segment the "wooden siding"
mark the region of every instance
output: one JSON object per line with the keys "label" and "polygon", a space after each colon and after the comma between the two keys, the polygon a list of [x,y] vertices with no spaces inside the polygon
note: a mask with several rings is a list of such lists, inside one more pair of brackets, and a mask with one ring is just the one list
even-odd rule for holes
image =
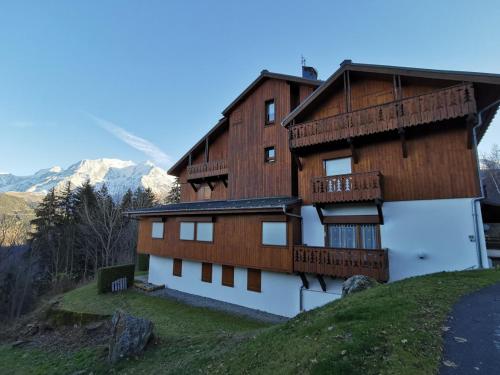
{"label": "wooden siding", "polygon": [[234,287],[234,266],[222,265],[222,279],[221,281],[222,285],[230,287]]}
{"label": "wooden siding", "polygon": [[340,278],[348,278],[354,275],[363,275],[371,277],[384,282],[389,280],[389,262],[387,250],[375,249],[339,249],[318,247],[298,246],[294,246],[294,271],[324,275]]}
{"label": "wooden siding", "polygon": [[[229,132],[229,146],[228,157],[230,178],[229,179],[229,199],[277,196],[291,196],[291,156],[289,151],[287,131],[280,124],[281,120],[289,113],[290,105],[290,86],[284,81],[271,79],[264,82],[247,98],[232,111],[229,116],[230,127]],[[275,99],[276,122],[272,125],[265,126],[265,100]],[[276,151],[276,161],[272,163],[264,163],[264,148],[274,146]],[[237,122],[234,117],[236,112],[241,121]]]}
{"label": "wooden siding", "polygon": [[176,276],[181,277],[182,275],[182,259],[177,259],[177,258],[173,260],[173,275]]}
{"label": "wooden siding", "polygon": [[[214,218],[214,230],[213,243],[179,240],[180,218],[170,217],[166,218],[164,235],[164,239],[151,239],[151,224],[154,218],[140,218],[139,227],[138,252],[166,257],[188,259],[197,261],[251,268],[262,269],[285,272],[292,272],[292,245],[300,243],[300,219],[281,215],[265,215],[250,214],[246,215],[221,215]],[[262,221],[277,220],[287,221],[287,246],[265,246],[261,244]]]}
{"label": "wooden siding", "polygon": [[202,265],[202,273],[201,280],[204,282],[212,283],[212,264],[210,263],[203,262]]}
{"label": "wooden siding", "polygon": [[250,267],[247,271],[247,290],[258,292],[261,292],[261,271],[258,269],[250,269]]}
{"label": "wooden siding", "polygon": [[[401,140],[388,138],[378,142],[372,142],[355,146],[359,163],[352,163],[352,173],[361,173],[380,171],[383,177],[382,187],[385,201],[415,200],[454,198],[477,197],[479,193],[474,150],[467,148],[467,131],[463,120],[461,126],[459,122],[454,126],[438,129],[433,128],[422,130],[408,136],[407,142],[408,157],[403,159]],[[301,157],[303,169],[298,172],[298,179],[299,195],[302,199],[304,204],[313,204],[312,178],[324,176],[323,160],[331,159],[336,153],[340,158],[351,153],[347,147],[335,150],[332,145],[332,149],[308,154]]]}

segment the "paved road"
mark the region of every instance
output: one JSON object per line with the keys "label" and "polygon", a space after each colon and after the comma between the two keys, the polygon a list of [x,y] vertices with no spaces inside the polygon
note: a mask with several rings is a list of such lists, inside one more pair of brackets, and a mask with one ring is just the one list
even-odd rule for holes
{"label": "paved road", "polygon": [[500,284],[496,284],[464,297],[455,305],[445,326],[450,328],[444,335],[444,347],[443,360],[440,370],[440,375],[500,374]]}

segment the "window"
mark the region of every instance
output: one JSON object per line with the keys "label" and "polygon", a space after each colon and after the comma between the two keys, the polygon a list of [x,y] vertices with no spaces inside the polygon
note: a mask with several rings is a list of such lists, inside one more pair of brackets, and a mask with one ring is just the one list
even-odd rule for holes
{"label": "window", "polygon": [[265,101],[265,125],[274,124],[275,120],[275,103],[273,98],[272,100]]}
{"label": "window", "polygon": [[264,159],[266,163],[270,163],[275,162],[276,158],[276,154],[275,147],[269,147],[265,148],[265,159]]}
{"label": "window", "polygon": [[364,224],[360,225],[356,224],[329,224],[327,227],[327,246],[335,248],[352,248],[375,249],[380,248],[379,231],[378,225],[372,224]]}
{"label": "window", "polygon": [[202,263],[202,273],[201,280],[204,282],[212,283],[212,264],[210,263]]}
{"label": "window", "polygon": [[260,292],[261,292],[261,271],[257,269],[248,269],[247,272],[247,290],[251,291]]}
{"label": "window", "polygon": [[212,242],[213,240],[213,223],[197,222],[196,225],[197,225],[196,232],[196,240],[199,241]]}
{"label": "window", "polygon": [[179,277],[183,276],[182,275],[182,261],[183,260],[174,258],[173,261],[173,275]]}
{"label": "window", "polygon": [[352,173],[351,166],[351,158],[350,157],[346,158],[340,158],[336,159],[324,160],[324,170],[326,176],[333,176],[337,175],[350,174]]}
{"label": "window", "polygon": [[155,239],[163,239],[164,233],[164,223],[162,222],[153,222],[152,225],[152,238]]}
{"label": "window", "polygon": [[222,285],[230,287],[234,287],[234,268],[235,267],[222,265]]}
{"label": "window", "polygon": [[267,245],[286,246],[287,242],[287,222],[262,222],[262,244]]}
{"label": "window", "polygon": [[195,223],[193,222],[181,222],[180,225],[180,239],[183,240],[194,240]]}

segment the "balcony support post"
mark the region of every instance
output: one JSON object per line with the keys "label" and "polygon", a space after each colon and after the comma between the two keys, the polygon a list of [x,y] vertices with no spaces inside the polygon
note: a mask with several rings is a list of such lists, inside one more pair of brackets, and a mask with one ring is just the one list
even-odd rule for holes
{"label": "balcony support post", "polygon": [[222,178],[222,181],[225,187],[227,188],[228,186],[228,180],[224,178],[223,180]]}
{"label": "balcony support post", "polygon": [[209,181],[206,181],[206,182],[209,187],[211,191],[213,191],[215,187],[215,184],[213,184]]}
{"label": "balcony support post", "polygon": [[324,224],[324,216],[322,212],[321,206],[317,204],[314,204],[314,206],[317,212],[319,218],[321,222],[321,224]]}
{"label": "balcony support post", "polygon": [[196,184],[192,182],[190,182],[191,187],[193,188],[194,192],[197,192],[199,188],[200,187],[196,186]]}
{"label": "balcony support post", "polygon": [[380,199],[375,199],[375,203],[377,208],[378,218],[379,216],[379,221],[380,225],[383,225],[384,223],[384,219],[382,207],[383,201]]}
{"label": "balcony support post", "polygon": [[404,128],[398,128],[398,132],[400,137],[402,149],[402,152],[403,158],[407,158],[408,154],[407,148],[406,137]]}
{"label": "balcony support post", "polygon": [[327,289],[325,281],[322,275],[318,274],[316,276],[318,280],[319,284],[320,283],[321,288],[325,293]]}
{"label": "balcony support post", "polygon": [[352,157],[354,164],[357,164],[358,162],[358,156],[356,150],[354,146],[354,142],[352,138],[350,136],[347,140],[348,143],[350,147]]}
{"label": "balcony support post", "polygon": [[301,279],[302,283],[304,287],[304,288],[309,289],[309,283],[307,278],[305,274],[306,273],[300,272],[299,271],[299,275]]}

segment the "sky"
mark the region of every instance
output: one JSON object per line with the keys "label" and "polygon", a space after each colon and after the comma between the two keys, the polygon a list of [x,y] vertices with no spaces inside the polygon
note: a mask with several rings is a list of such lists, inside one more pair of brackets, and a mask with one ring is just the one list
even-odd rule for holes
{"label": "sky", "polygon": [[[156,1],[152,0],[18,1],[0,1],[0,172],[27,175],[41,169],[58,165],[64,168],[82,159],[117,158],[139,162],[148,160],[167,168],[186,152],[221,116],[221,111],[264,69],[287,74],[300,75],[302,54],[308,64],[317,68],[321,79],[327,79],[345,58],[364,63],[500,73],[500,2],[496,1],[303,1]],[[500,143],[500,120],[495,118],[480,146],[480,152],[487,152],[494,143]]]}

